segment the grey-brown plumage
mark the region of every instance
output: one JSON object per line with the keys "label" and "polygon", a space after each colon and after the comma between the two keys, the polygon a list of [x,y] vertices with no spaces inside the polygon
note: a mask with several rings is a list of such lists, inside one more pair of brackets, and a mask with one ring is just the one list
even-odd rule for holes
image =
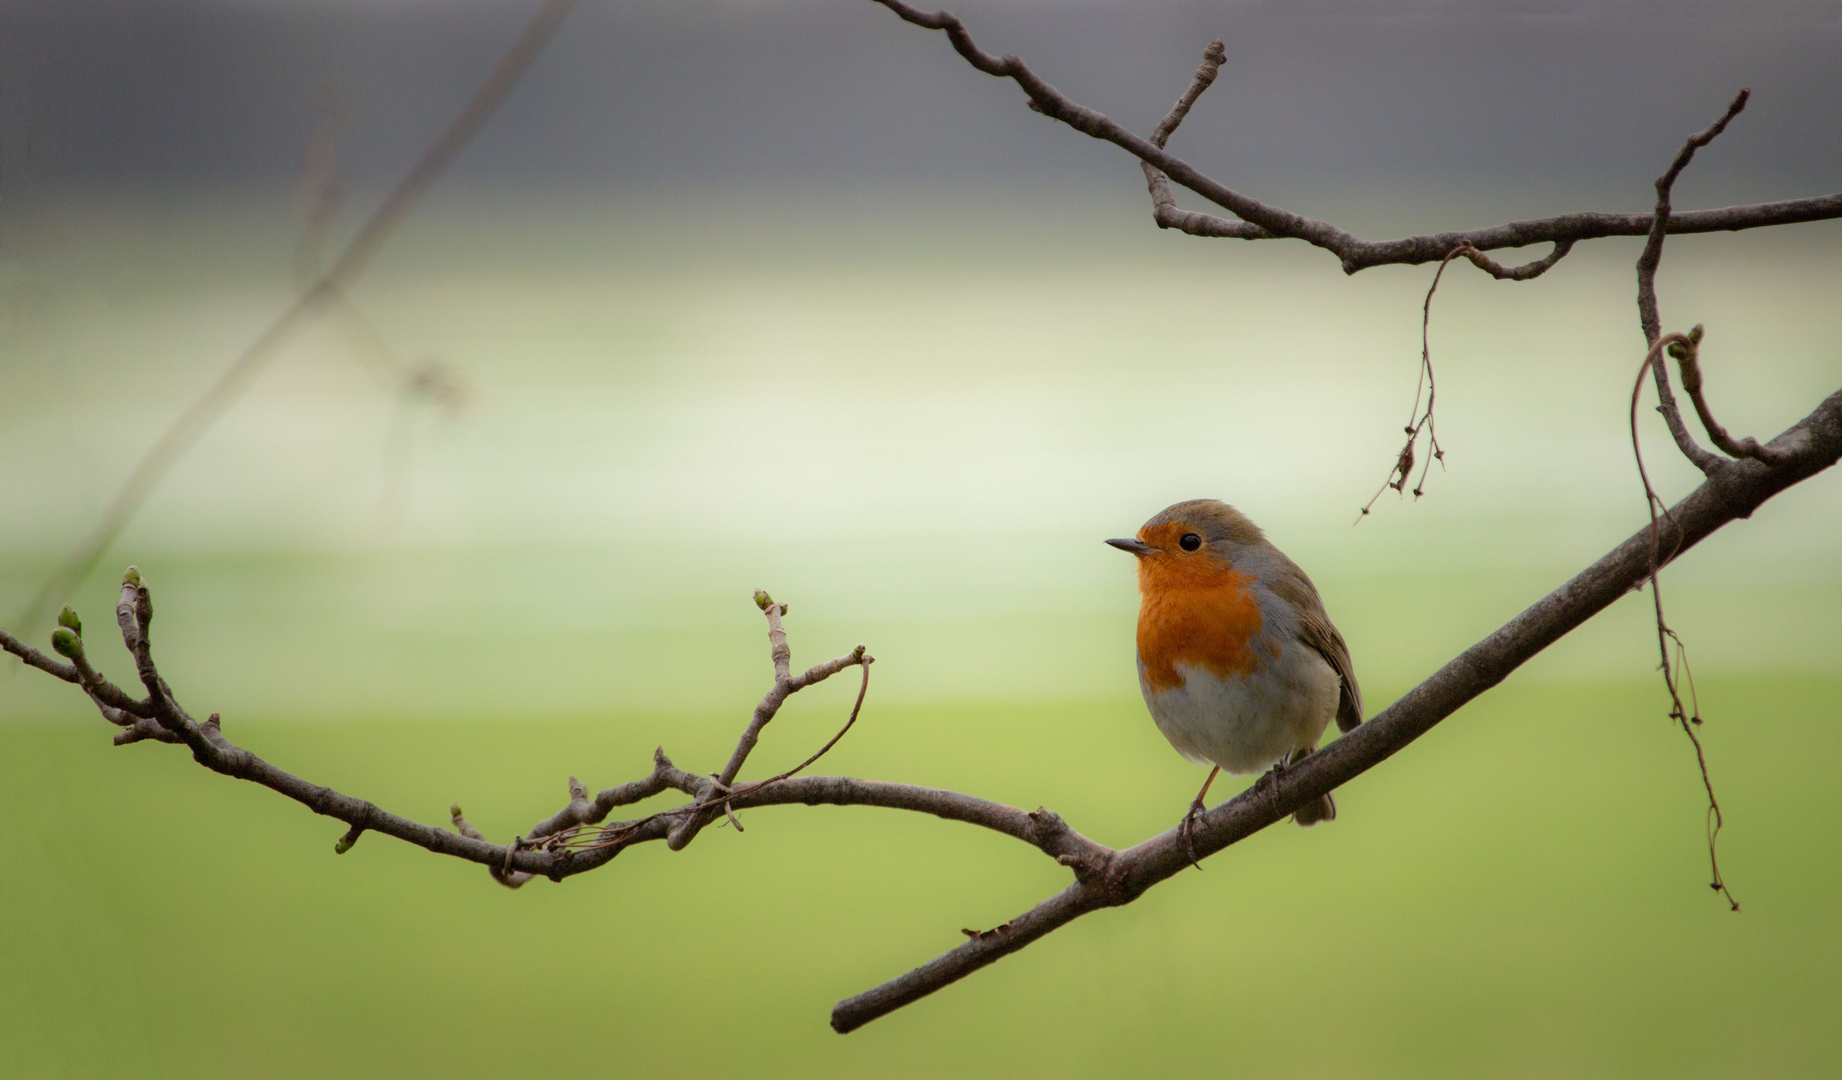
{"label": "grey-brown plumage", "polygon": [[[1329,618],[1314,584],[1300,567],[1268,541],[1261,529],[1232,506],[1217,500],[1201,499],[1174,504],[1147,520],[1135,540],[1108,541],[1139,556],[1142,603],[1140,631],[1141,686],[1156,721],[1178,751],[1242,773],[1263,754],[1279,769],[1308,757],[1331,718],[1344,733],[1363,721],[1361,696],[1347,644]],[[1306,826],[1336,817],[1336,802],[1327,794],[1295,811],[1295,821]],[[1191,658],[1191,669],[1173,679],[1172,646]],[[1267,642],[1233,660],[1229,654],[1257,640]],[[1302,654],[1313,658],[1309,664],[1283,658]],[[1222,599],[1241,589],[1242,600]]]}

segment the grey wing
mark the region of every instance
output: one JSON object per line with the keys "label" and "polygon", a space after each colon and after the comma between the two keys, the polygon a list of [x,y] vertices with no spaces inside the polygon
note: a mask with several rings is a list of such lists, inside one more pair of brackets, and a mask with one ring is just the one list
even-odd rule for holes
{"label": "grey wing", "polygon": [[1351,731],[1363,721],[1363,706],[1347,644],[1330,620],[1315,587],[1301,569],[1286,559],[1284,571],[1270,576],[1267,583],[1281,598],[1289,602],[1300,617],[1300,639],[1323,656],[1337,674],[1341,685],[1340,697],[1336,719],[1340,732]]}
{"label": "grey wing", "polygon": [[1359,686],[1355,677],[1347,645],[1321,608],[1305,614],[1301,635],[1304,641],[1322,655],[1336,672],[1342,685],[1336,720],[1340,731],[1349,732],[1363,721],[1363,711]]}

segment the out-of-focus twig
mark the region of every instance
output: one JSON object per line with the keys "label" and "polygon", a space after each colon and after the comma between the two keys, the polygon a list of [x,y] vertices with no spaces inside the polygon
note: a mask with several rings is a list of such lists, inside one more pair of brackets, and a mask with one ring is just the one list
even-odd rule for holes
{"label": "out-of-focus twig", "polygon": [[334,305],[397,227],[463,149],[530,66],[574,5],[575,0],[545,0],[513,45],[459,113],[361,227],[331,266],[261,333],[167,428],[111,499],[97,525],[68,556],[16,620],[22,632],[87,576],[169,469],[237,399],[283,343]]}

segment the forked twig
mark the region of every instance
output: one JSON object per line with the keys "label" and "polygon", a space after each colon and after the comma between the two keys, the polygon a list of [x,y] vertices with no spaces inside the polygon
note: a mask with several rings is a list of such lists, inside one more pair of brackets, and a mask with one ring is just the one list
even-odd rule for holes
{"label": "forked twig", "polygon": [[[1152,202],[1154,222],[1162,229],[1173,229],[1193,235],[1223,238],[1253,239],[1270,238],[1271,234],[1258,226],[1245,222],[1232,222],[1211,215],[1181,210],[1177,207],[1168,176],[1149,161],[1141,160],[1140,164]],[[1198,99],[1214,82],[1225,59],[1225,44],[1217,39],[1206,47],[1203,60],[1189,86],[1154,130],[1149,140],[1152,146],[1162,149]]]}
{"label": "forked twig", "polygon": [[649,826],[659,821],[709,814],[719,810],[732,811],[735,802],[796,776],[825,755],[851,730],[858,718],[867,693],[870,666],[875,658],[860,656],[861,679],[860,688],[846,722],[828,742],[801,763],[777,775],[726,790],[713,798],[654,814],[647,818],[608,826],[577,826],[546,836],[531,838],[543,851],[587,851],[624,846]]}
{"label": "forked twig", "polygon": [[[1721,117],[1706,129],[1690,137],[1655,184],[1657,198],[1645,246],[1636,265],[1640,324],[1647,345],[1655,345],[1662,331],[1655,282],[1664,243],[1673,223],[1680,217],[1672,209],[1673,185],[1699,149],[1711,143],[1745,107],[1750,97],[1750,89],[1742,88],[1731,101]],[[1705,475],[1720,467],[1721,459],[1699,445],[1687,428],[1670,386],[1665,366],[1658,362],[1650,365],[1659,400],[1658,408],[1680,451]]]}

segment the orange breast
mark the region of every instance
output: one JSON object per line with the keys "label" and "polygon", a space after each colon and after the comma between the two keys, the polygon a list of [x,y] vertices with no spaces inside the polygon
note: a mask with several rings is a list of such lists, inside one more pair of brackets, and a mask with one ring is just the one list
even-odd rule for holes
{"label": "orange breast", "polygon": [[1137,634],[1138,655],[1146,667],[1145,676],[1152,689],[1167,690],[1184,686],[1184,676],[1175,668],[1180,661],[1222,677],[1247,674],[1255,667],[1258,659],[1251,645],[1262,625],[1258,604],[1246,578],[1232,570],[1203,560],[1177,560],[1153,555],[1140,561],[1141,609]]}

